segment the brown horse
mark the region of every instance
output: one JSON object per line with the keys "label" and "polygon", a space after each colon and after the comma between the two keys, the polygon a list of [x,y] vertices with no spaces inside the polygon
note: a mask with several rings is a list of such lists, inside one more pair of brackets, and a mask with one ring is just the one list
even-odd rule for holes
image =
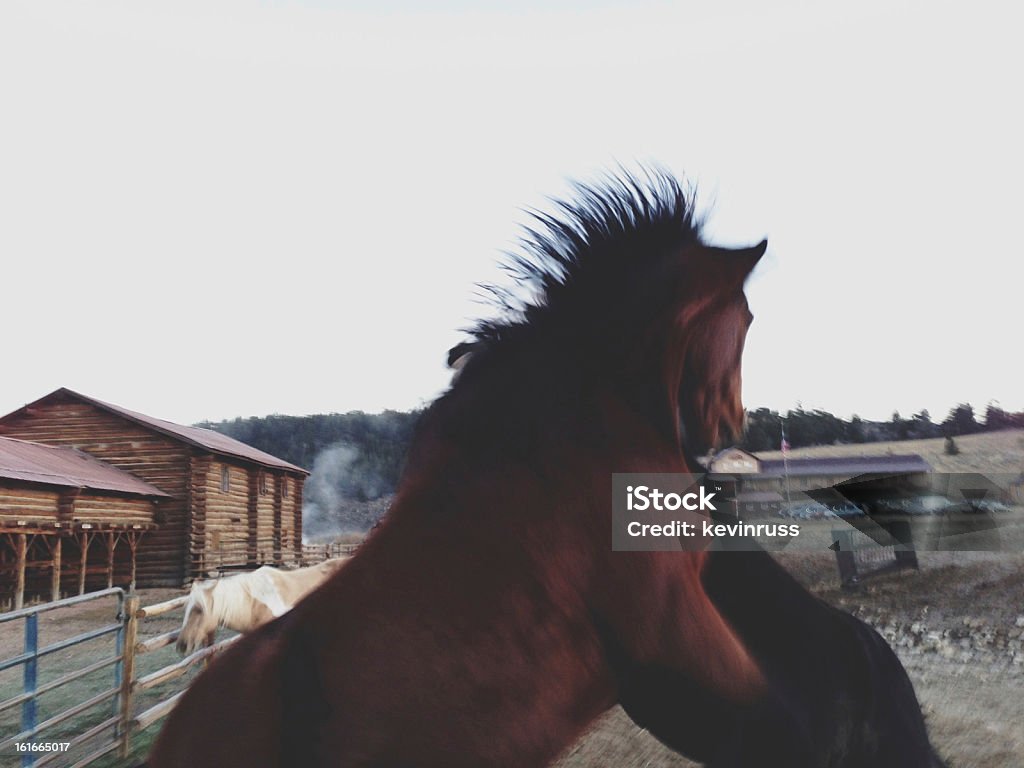
{"label": "brown horse", "polygon": [[943,763],[932,748],[913,686],[894,652],[877,632],[856,618],[821,601],[805,590],[767,552],[745,549],[754,545],[727,540],[725,544],[745,551],[709,551],[701,579],[708,594],[760,664],[771,690],[754,708],[740,707],[677,674],[635,666],[620,677],[620,699],[629,716],[672,748],[716,768],[768,767],[807,768],[942,768]]}
{"label": "brown horse", "polygon": [[751,318],[742,286],[767,245],[731,251],[705,244],[687,192],[664,173],[578,188],[578,201],[561,204],[562,218],[537,215],[543,226],[510,267],[532,290],[532,301],[506,304],[509,316],[476,326],[472,351],[451,388],[423,415],[390,516],[343,569],[286,615],[246,636],[211,665],[184,695],[158,738],[150,758],[153,768],[257,766],[538,766],[547,764],[620,696],[620,681],[634,670],[670,675],[745,711],[765,690],[763,672],[710,599],[701,581],[704,552],[612,552],[611,475],[615,472],[687,472],[698,468],[683,457],[741,431],[740,359]]}

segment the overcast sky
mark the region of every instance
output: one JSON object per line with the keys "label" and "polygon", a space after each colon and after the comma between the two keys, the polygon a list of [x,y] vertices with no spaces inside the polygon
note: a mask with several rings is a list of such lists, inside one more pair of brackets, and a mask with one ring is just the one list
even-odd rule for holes
{"label": "overcast sky", "polygon": [[0,413],[62,387],[182,423],[239,416],[411,408],[430,401],[447,383],[444,354],[472,319],[489,310],[474,303],[474,283],[501,279],[494,265],[527,218],[519,210],[617,163],[656,162],[694,181],[713,212],[709,231],[722,245],[750,244],[767,236],[771,249],[747,289],[755,317],[743,366],[747,406],[824,408],[846,417],[886,418],[927,408],[938,419],[960,400],[1024,410],[1024,357],[1021,350],[1023,159],[1019,27],[1006,3],[898,2],[516,3],[33,2],[0,5]]}

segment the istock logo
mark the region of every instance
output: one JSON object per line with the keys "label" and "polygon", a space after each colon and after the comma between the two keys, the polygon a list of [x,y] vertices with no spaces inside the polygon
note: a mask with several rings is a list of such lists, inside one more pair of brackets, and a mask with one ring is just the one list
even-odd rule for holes
{"label": "istock logo", "polygon": [[706,488],[702,484],[697,492],[678,493],[672,492],[666,493],[657,488],[651,488],[646,485],[633,486],[629,484],[626,488],[627,503],[626,508],[630,511],[646,511],[650,509],[658,511],[675,511],[682,509],[689,511],[718,511],[712,501],[717,492],[708,493]]}
{"label": "istock logo", "polygon": [[612,475],[612,548],[616,551],[669,551],[692,550],[706,546],[693,533],[699,532],[701,523],[722,514],[729,506],[713,484],[703,485],[701,475],[668,473],[617,473]]}

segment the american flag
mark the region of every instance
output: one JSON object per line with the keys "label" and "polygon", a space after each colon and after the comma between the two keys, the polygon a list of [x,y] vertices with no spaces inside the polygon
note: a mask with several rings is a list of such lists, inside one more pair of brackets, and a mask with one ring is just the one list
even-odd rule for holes
{"label": "american flag", "polygon": [[781,450],[784,454],[789,451],[791,446],[783,435],[781,442]]}

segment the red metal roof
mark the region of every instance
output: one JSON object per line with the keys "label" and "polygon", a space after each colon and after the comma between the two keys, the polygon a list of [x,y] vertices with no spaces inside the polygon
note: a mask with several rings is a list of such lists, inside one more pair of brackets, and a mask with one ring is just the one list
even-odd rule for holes
{"label": "red metal roof", "polygon": [[789,476],[800,475],[852,475],[885,473],[898,474],[921,473],[931,472],[932,467],[918,454],[849,457],[819,457],[779,459],[760,460],[761,476],[781,476],[788,472]]}
{"label": "red metal roof", "polygon": [[38,443],[10,438],[0,437],[0,478],[45,484],[154,497],[169,497],[166,493],[130,474],[74,448],[49,446]]}
{"label": "red metal roof", "polygon": [[70,397],[90,404],[144,426],[217,454],[239,458],[265,466],[297,472],[309,475],[309,471],[215,431],[197,427],[180,425],[172,422],[156,418],[86,396],[66,388],[62,388],[24,407],[29,408],[36,404],[57,396]]}

